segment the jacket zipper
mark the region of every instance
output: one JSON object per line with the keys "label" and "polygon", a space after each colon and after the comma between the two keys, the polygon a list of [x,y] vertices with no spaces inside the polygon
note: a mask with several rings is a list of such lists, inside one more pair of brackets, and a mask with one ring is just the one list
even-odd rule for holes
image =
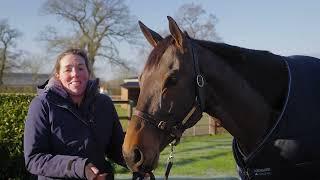
{"label": "jacket zipper", "polygon": [[[90,127],[90,125],[81,117],[71,109],[67,106],[61,105],[56,104],[57,106],[68,110],[70,112],[83,123],[87,126]],[[90,118],[90,124],[92,120]]]}

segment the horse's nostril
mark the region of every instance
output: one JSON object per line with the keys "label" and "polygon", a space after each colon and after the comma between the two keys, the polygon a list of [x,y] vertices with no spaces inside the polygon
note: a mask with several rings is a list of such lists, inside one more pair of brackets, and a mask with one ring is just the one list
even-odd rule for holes
{"label": "horse's nostril", "polygon": [[136,165],[141,164],[143,160],[143,156],[141,151],[137,148],[135,149],[134,150],[134,162]]}

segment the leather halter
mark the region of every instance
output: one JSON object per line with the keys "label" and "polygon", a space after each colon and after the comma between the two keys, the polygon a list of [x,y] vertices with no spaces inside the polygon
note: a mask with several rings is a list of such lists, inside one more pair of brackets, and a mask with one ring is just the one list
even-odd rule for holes
{"label": "leather halter", "polygon": [[203,110],[205,109],[205,91],[204,93],[205,80],[203,76],[201,75],[199,65],[198,57],[194,50],[194,43],[192,39],[188,38],[190,41],[192,53],[192,57],[194,66],[194,69],[196,74],[195,78],[196,86],[196,94],[194,102],[191,109],[187,112],[184,118],[180,121],[173,121],[173,119],[165,120],[158,118],[153,115],[147,113],[136,109],[134,116],[136,116],[160,130],[167,131],[175,140],[175,145],[178,144],[183,133],[186,129],[191,127],[197,123],[201,119]]}

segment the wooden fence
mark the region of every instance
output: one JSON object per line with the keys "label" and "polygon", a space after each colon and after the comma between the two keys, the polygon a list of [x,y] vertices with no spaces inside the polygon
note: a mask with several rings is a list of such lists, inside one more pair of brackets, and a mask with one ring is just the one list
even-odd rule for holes
{"label": "wooden fence", "polygon": [[129,120],[131,119],[133,112],[133,107],[134,109],[133,104],[134,104],[133,101],[129,100],[113,100],[113,102],[116,106],[116,104],[124,105],[126,106],[120,106],[125,109],[126,109],[127,113],[127,115],[122,115],[124,114],[119,115],[119,119],[122,120],[122,119]]}
{"label": "wooden fence", "polygon": [[184,132],[184,136],[191,136],[204,135],[211,134],[209,135],[214,135],[219,134],[223,132],[226,132],[226,130],[224,129],[216,118],[212,117],[205,113],[203,113],[203,116],[201,120],[194,126],[188,129]]}

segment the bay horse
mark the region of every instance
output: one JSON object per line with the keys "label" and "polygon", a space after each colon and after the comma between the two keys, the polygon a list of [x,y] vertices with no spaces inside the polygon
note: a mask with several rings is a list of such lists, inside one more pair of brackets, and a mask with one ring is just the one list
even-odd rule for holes
{"label": "bay horse", "polygon": [[320,174],[316,171],[320,164],[320,135],[320,119],[318,114],[320,106],[320,76],[316,73],[320,72],[320,60],[314,57],[302,56],[282,56],[266,51],[247,49],[226,44],[194,39],[189,37],[187,33],[181,31],[174,19],[168,16],[170,35],[164,38],[139,21],[140,27],[145,37],[154,48],[151,52],[139,78],[140,92],[135,112],[128,126],[123,146],[123,154],[128,166],[133,172],[144,173],[152,172],[157,166],[160,152],[171,142],[178,142],[184,131],[197,123],[204,112],[219,119],[223,127],[234,137],[232,148],[239,175],[243,179],[298,179],[319,178]]}

